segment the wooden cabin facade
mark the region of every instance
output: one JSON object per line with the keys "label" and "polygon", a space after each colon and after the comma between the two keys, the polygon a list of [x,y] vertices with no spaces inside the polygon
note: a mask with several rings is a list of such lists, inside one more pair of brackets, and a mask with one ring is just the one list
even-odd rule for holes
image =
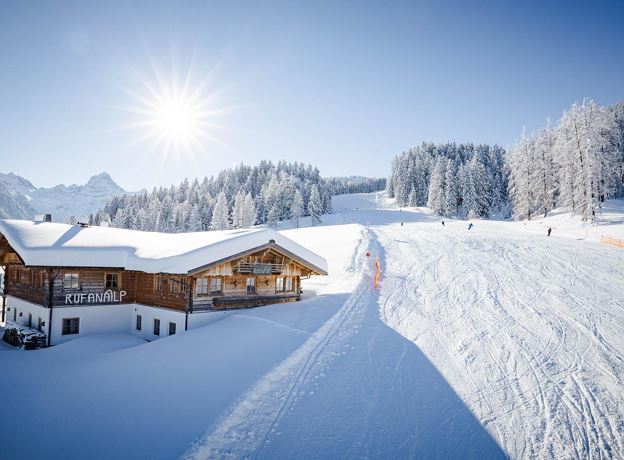
{"label": "wooden cabin facade", "polygon": [[[326,269],[305,259],[306,252],[298,254],[280,245],[272,238],[260,245],[256,245],[257,238],[249,244],[232,244],[233,253],[182,272],[149,272],[124,267],[78,266],[54,264],[43,267],[38,259],[30,264],[25,256],[12,246],[10,239],[0,233],[0,266],[4,267],[5,277],[2,314],[4,319],[47,333],[49,344],[60,343],[70,335],[81,334],[87,321],[89,332],[115,331],[126,324],[126,329],[149,339],[176,333],[214,320],[209,314],[235,308],[243,308],[300,300],[302,278],[326,274]],[[105,327],[98,327],[98,321]]]}

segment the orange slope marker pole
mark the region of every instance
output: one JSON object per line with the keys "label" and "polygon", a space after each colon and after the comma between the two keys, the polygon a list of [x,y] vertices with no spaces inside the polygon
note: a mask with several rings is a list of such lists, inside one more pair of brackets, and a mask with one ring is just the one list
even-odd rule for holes
{"label": "orange slope marker pole", "polygon": [[377,289],[381,273],[379,256],[376,259],[376,264],[377,272],[375,280],[375,286],[374,284],[375,289]]}
{"label": "orange slope marker pole", "polygon": [[617,247],[624,248],[624,240],[608,237],[602,236],[600,241],[604,244],[612,245]]}

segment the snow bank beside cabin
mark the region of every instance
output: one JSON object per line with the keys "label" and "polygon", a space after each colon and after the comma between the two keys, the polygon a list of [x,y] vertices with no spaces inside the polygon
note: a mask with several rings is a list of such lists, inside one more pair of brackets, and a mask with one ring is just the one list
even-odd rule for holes
{"label": "snow bank beside cabin", "polygon": [[222,312],[221,319],[205,326],[149,343],[134,335],[106,334],[87,336],[51,348],[27,352],[18,352],[0,341],[0,374],[0,394],[4,394],[2,412],[11,416],[0,417],[0,457],[25,459],[52,458],[77,459],[141,458],[164,459],[178,458],[218,420],[221,414],[262,377],[296,350],[338,311],[357,282],[357,274],[350,269],[361,229],[357,224],[337,227],[318,227],[289,232],[287,236],[317,252],[328,261],[329,276],[303,279],[304,301],[272,305],[260,308]]}
{"label": "snow bank beside cabin", "polygon": [[35,222],[22,220],[0,220],[0,232],[28,266],[116,267],[151,273],[187,273],[191,270],[210,264],[239,253],[267,244],[272,240],[279,246],[315,267],[321,273],[327,272],[327,263],[325,259],[276,231],[268,228],[171,234],[100,227],[83,227],[64,224]]}

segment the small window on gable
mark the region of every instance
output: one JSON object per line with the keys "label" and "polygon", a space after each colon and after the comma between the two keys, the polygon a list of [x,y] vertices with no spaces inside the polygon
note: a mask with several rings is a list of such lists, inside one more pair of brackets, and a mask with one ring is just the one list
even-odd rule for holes
{"label": "small window on gable", "polygon": [[65,273],[63,279],[63,288],[64,290],[68,290],[79,289],[79,274],[77,273]]}
{"label": "small window on gable", "polygon": [[119,274],[117,273],[108,273],[104,276],[106,276],[105,281],[105,288],[108,289],[118,289],[119,287]]}

